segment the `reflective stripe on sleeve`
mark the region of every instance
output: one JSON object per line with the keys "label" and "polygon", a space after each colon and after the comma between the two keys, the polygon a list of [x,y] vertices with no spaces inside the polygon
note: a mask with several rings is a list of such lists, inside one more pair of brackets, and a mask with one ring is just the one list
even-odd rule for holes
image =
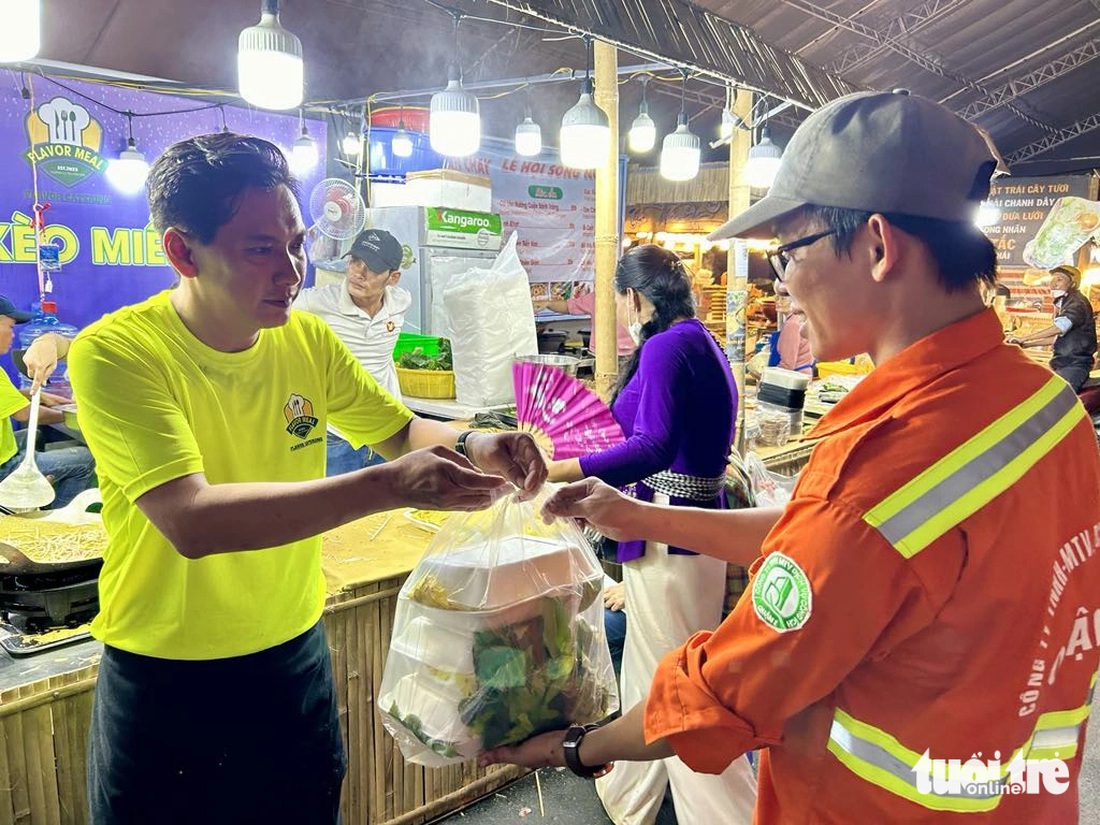
{"label": "reflective stripe on sleeve", "polygon": [[1039,391],[931,466],[864,514],[864,521],[876,529],[904,558],[911,558],[1009,488],[1070,432],[1085,414],[1072,389],[1055,375]]}

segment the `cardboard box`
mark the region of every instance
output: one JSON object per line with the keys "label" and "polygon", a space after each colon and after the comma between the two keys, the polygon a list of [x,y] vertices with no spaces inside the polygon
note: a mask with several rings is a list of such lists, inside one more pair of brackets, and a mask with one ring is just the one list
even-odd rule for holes
{"label": "cardboard box", "polygon": [[438,169],[407,173],[405,185],[407,201],[411,204],[430,207],[443,207],[482,212],[489,212],[492,207],[490,178],[469,174],[447,169]]}

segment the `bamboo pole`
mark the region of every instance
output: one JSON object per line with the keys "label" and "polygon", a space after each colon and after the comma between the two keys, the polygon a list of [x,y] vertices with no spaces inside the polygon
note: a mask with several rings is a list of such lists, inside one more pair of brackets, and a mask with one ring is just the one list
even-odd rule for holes
{"label": "bamboo pole", "polygon": [[[738,396],[738,407],[734,445],[739,452],[743,452],[745,407],[744,400],[746,353],[745,349],[748,259],[744,242],[731,240],[727,260],[727,319],[726,352],[734,374]],[[735,128],[729,146],[729,203],[728,214],[731,219],[750,207],[750,188],[745,178],[745,173],[751,141],[751,132]],[[750,122],[754,95],[746,90],[739,90],[733,111],[746,123]]]}
{"label": "bamboo pole", "polygon": [[619,204],[620,200],[618,120],[617,51],[612,45],[596,40],[594,44],[595,86],[595,104],[607,114],[609,120],[611,149],[606,163],[596,170],[595,269],[594,289],[596,297],[593,334],[596,354],[595,387],[598,395],[605,400],[609,399],[618,374],[616,323],[613,279],[620,252]]}

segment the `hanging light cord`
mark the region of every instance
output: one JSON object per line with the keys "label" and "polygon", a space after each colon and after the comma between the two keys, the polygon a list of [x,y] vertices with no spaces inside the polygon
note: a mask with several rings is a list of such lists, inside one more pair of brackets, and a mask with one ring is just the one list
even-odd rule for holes
{"label": "hanging light cord", "polygon": [[[39,290],[39,301],[44,300],[46,293],[46,274],[43,268],[41,257],[41,235],[43,219],[43,213],[46,207],[40,202],[40,196],[37,159],[33,151],[31,155],[33,204],[35,239],[36,267]],[[23,80],[22,97],[28,101],[31,113],[35,111],[36,107],[33,89],[33,78],[21,73]]]}

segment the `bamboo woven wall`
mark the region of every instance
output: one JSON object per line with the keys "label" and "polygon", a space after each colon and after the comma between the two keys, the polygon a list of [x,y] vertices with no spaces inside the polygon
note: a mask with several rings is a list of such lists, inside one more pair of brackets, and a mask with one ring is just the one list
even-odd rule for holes
{"label": "bamboo woven wall", "polygon": [[87,740],[97,666],[90,666],[27,686],[4,691],[0,698],[0,825],[85,825],[87,818],[85,775]]}
{"label": "bamboo woven wall", "polygon": [[647,204],[717,202],[727,202],[729,197],[729,165],[725,162],[701,164],[699,173],[694,179],[684,182],[672,182],[662,177],[657,169],[629,166],[626,178],[626,206]]}
{"label": "bamboo woven wall", "polygon": [[[343,592],[326,607],[324,621],[332,654],[340,718],[348,754],[348,771],[342,794],[342,820],[349,825],[418,825],[460,808],[525,774],[518,768],[477,769],[473,762],[438,770],[406,765],[393,739],[385,732],[375,707],[402,576]],[[0,693],[0,825],[85,825],[87,818],[85,786],[86,752],[97,666],[93,666]]]}

